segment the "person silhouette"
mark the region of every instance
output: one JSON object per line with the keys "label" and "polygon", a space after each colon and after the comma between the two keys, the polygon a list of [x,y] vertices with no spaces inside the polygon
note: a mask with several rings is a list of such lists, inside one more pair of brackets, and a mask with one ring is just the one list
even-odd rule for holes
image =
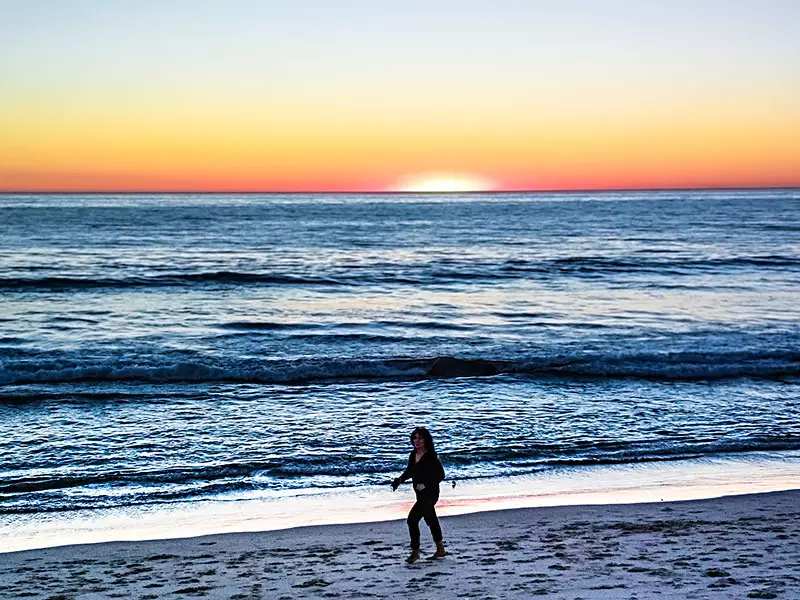
{"label": "person silhouette", "polygon": [[410,434],[410,440],[414,448],[410,453],[406,468],[401,475],[393,480],[391,486],[394,491],[406,480],[412,479],[416,500],[408,515],[407,522],[410,538],[411,553],[405,562],[414,563],[420,558],[420,536],[419,521],[424,519],[436,544],[436,550],[430,559],[439,559],[446,556],[441,527],[435,509],[440,494],[439,483],[445,479],[444,469],[436,453],[431,433],[425,427],[418,427]]}

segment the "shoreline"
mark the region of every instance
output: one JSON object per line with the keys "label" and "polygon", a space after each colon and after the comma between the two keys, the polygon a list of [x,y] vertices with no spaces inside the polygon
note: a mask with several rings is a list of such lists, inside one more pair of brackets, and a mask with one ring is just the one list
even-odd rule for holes
{"label": "shoreline", "polygon": [[[422,597],[515,599],[541,595],[557,598],[592,598],[723,597],[788,598],[800,583],[800,489],[788,491],[730,496],[712,499],[632,504],[562,506],[497,510],[441,518],[449,555],[444,560],[404,564],[408,542],[404,522],[396,520],[370,523],[312,526],[255,533],[230,533],[187,538],[53,547],[5,554],[0,569],[0,590],[11,597],[48,598],[106,598],[115,594],[153,599],[165,597],[250,598],[347,597],[396,597],[398,592]],[[423,556],[434,549],[427,530],[423,525]]]}
{"label": "shoreline", "polygon": [[[94,510],[0,516],[0,555],[29,550],[98,543],[180,539],[219,534],[257,533],[327,525],[361,525],[403,519],[414,500],[409,485],[392,494],[387,485],[339,490],[296,490],[290,493],[260,492],[218,500]],[[445,481],[436,511],[443,517],[527,508],[590,505],[614,506],[653,502],[697,500],[800,489],[800,451],[776,453],[750,453],[743,456],[694,459],[662,463],[630,464],[558,469],[535,474],[497,479],[463,481],[453,488]]]}

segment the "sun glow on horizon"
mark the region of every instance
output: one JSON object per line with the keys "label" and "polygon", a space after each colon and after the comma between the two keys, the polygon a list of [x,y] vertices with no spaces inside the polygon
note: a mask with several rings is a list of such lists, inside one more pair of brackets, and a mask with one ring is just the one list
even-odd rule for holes
{"label": "sun glow on horizon", "polygon": [[390,191],[403,192],[419,192],[434,193],[491,191],[497,188],[496,184],[487,178],[463,173],[422,173],[405,177],[396,184],[390,187]]}

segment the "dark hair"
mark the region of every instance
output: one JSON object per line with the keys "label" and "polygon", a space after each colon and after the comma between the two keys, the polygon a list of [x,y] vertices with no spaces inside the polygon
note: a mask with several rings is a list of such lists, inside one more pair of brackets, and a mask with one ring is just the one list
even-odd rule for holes
{"label": "dark hair", "polygon": [[410,435],[410,440],[412,444],[415,435],[419,434],[423,438],[425,445],[425,449],[433,454],[436,454],[435,446],[430,432],[427,428],[423,427],[417,427]]}

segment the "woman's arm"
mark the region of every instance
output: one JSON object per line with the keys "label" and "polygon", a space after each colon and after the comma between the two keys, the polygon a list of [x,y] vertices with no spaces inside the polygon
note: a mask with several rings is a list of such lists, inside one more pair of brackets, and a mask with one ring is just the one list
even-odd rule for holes
{"label": "woman's arm", "polygon": [[401,483],[412,477],[411,471],[414,464],[413,455],[413,451],[412,454],[409,456],[406,468],[399,478],[401,481]]}
{"label": "woman's arm", "polygon": [[412,477],[411,470],[414,465],[413,458],[413,452],[409,457],[408,462],[406,468],[401,475],[392,482],[392,488],[396,490],[398,486],[408,479]]}

